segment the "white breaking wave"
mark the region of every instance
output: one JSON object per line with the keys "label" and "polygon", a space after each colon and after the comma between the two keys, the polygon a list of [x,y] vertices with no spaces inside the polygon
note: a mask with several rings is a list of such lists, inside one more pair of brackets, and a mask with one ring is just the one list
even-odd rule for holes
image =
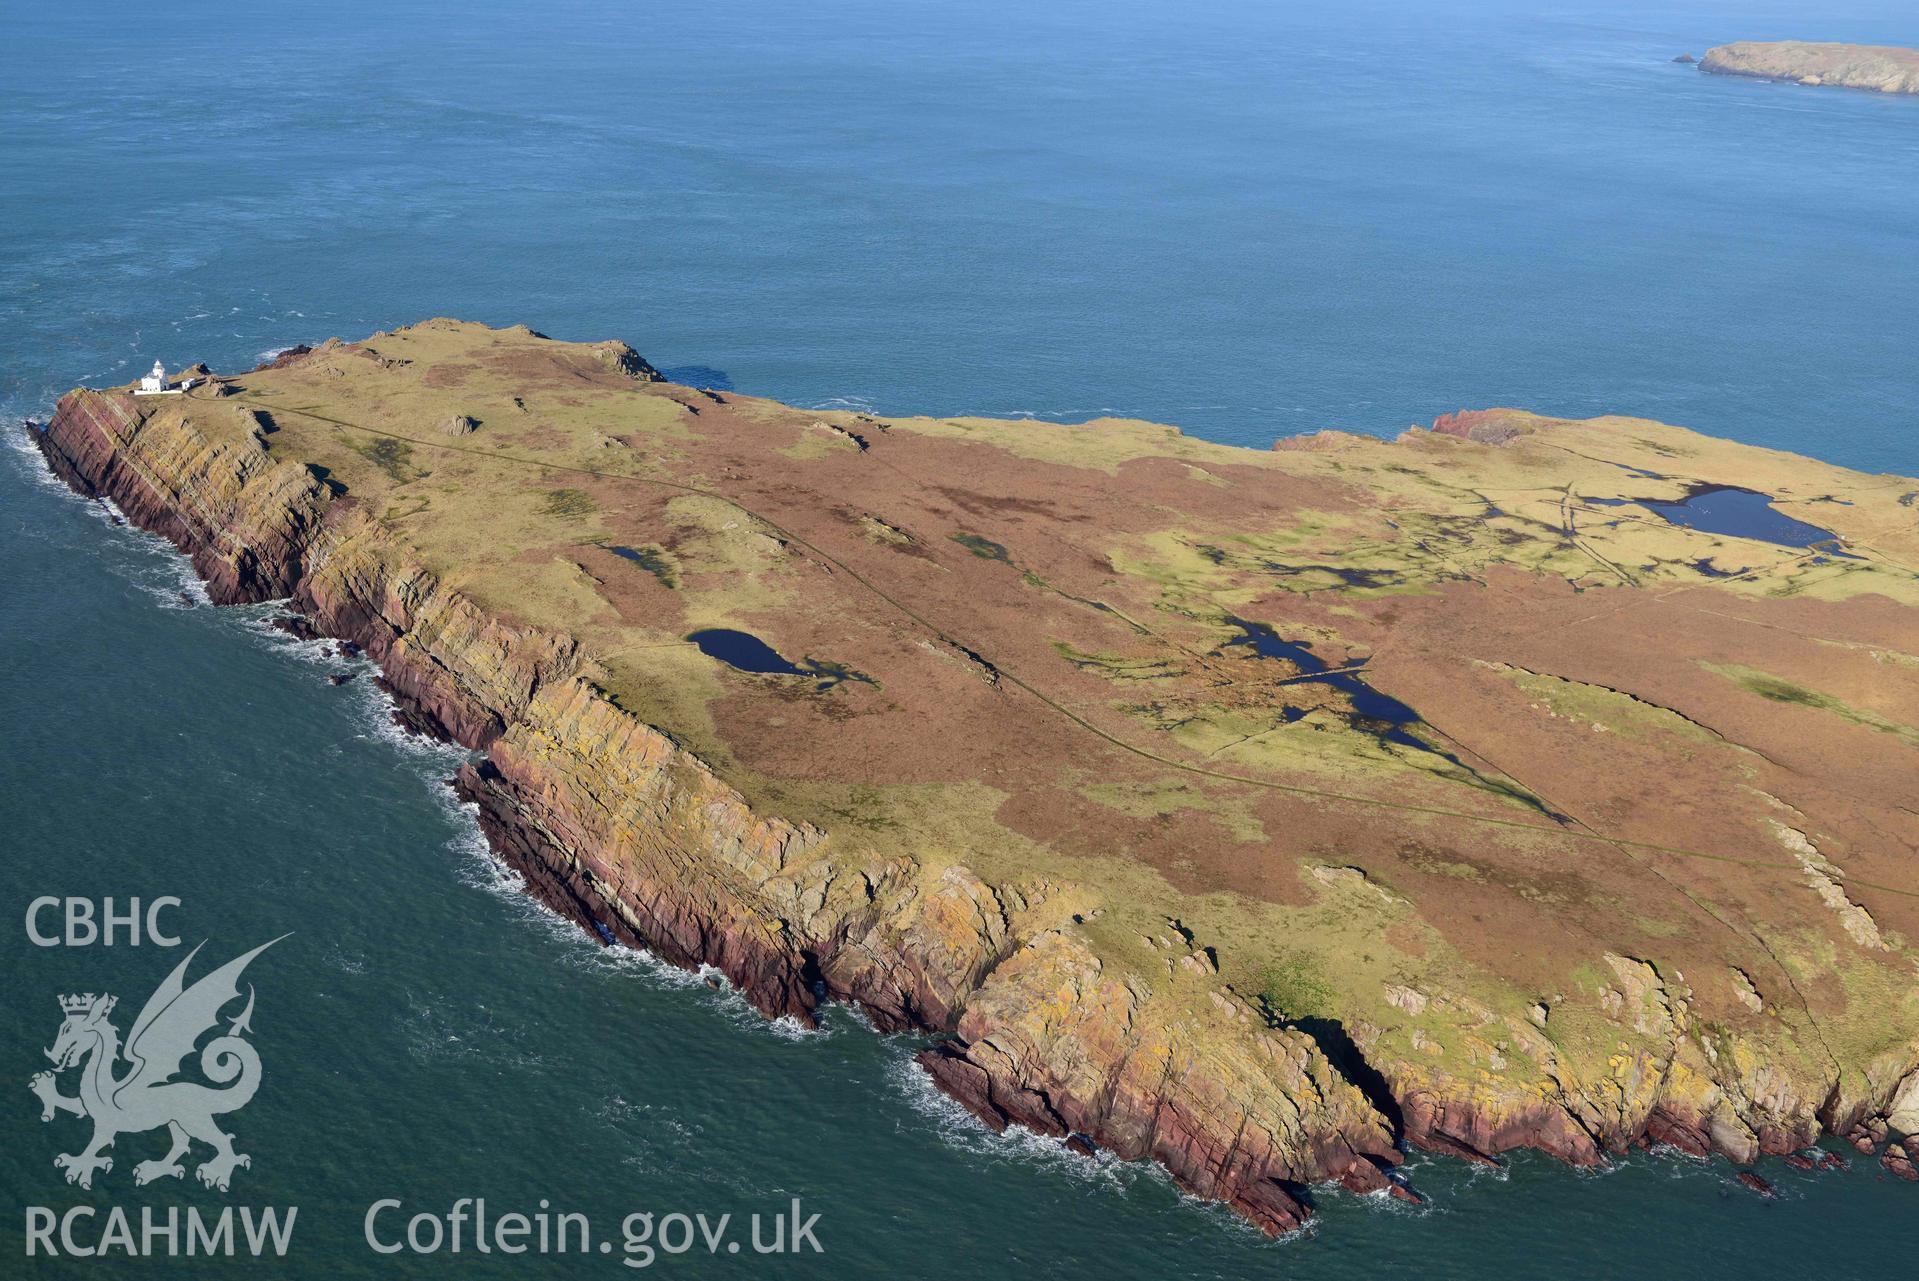
{"label": "white breaking wave", "polygon": [[[572,920],[552,908],[531,891],[522,876],[496,854],[479,826],[477,805],[463,800],[436,778],[431,790],[436,801],[455,821],[458,833],[447,847],[459,857],[457,875],[464,884],[490,894],[507,906],[515,916],[543,932],[560,947],[560,963],[590,970],[636,976],[657,987],[699,993],[706,1003],[738,1026],[788,1040],[814,1040],[832,1035],[828,1028],[810,1029],[790,1015],[769,1021],[745,999],[720,970],[708,964],[688,971],[648,951],[593,939]],[[429,743],[451,757],[445,763],[455,768],[467,755],[459,749]],[[389,715],[387,727],[378,732],[384,738],[388,729],[408,745],[424,741],[392,726]],[[393,703],[381,695],[388,709]]]}
{"label": "white breaking wave", "polygon": [[28,420],[22,417],[9,419],[4,433],[6,446],[20,456],[22,465],[19,470],[28,483],[97,509],[98,505],[78,494],[53,473],[28,434],[25,424]]}
{"label": "white breaking wave", "polygon": [[857,396],[838,396],[816,402],[806,407],[821,411],[844,410],[865,413],[874,413],[874,402],[868,398]]}
{"label": "white breaking wave", "polygon": [[[940,1140],[953,1148],[992,1160],[1035,1164],[1083,1182],[1123,1192],[1143,1183],[1172,1191],[1182,1204],[1207,1216],[1220,1226],[1266,1240],[1258,1230],[1224,1203],[1197,1197],[1179,1188],[1168,1171],[1155,1161],[1125,1161],[1105,1149],[1096,1149],[1091,1158],[1067,1148],[1065,1139],[1048,1137],[1016,1125],[998,1133],[941,1090],[912,1056],[921,1042],[916,1037],[890,1038],[898,1048],[884,1072],[889,1085]],[[1386,1189],[1355,1196],[1334,1185],[1314,1187],[1314,1198],[1343,1197],[1376,1213],[1422,1216],[1447,1212],[1431,1198],[1416,1204],[1398,1199]],[[1271,1240],[1276,1245],[1315,1234],[1321,1217],[1316,1215],[1298,1230]],[[1417,1154],[1402,1167],[1408,1173],[1428,1162]]]}
{"label": "white breaking wave", "polygon": [[14,429],[4,432],[7,445],[17,456],[15,470],[28,483],[74,505],[104,528],[113,542],[113,554],[100,558],[107,571],[152,599],[160,608],[174,610],[198,608],[211,603],[189,559],[160,537],[135,528],[111,498],[89,498],[73,490],[50,469],[24,428],[16,422]]}
{"label": "white breaking wave", "polygon": [[1016,1125],[998,1133],[942,1091],[912,1057],[919,1043],[914,1037],[896,1038],[895,1053],[885,1071],[887,1083],[942,1141],[959,1150],[995,1160],[1035,1163],[1077,1179],[1125,1191],[1143,1179],[1171,1188],[1170,1174],[1153,1162],[1127,1162],[1100,1148],[1089,1158],[1067,1148],[1064,1139],[1045,1136]]}

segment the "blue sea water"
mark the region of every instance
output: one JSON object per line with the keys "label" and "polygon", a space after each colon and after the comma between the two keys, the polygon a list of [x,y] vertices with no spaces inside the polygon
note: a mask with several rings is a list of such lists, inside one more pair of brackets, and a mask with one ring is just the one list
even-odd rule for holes
{"label": "blue sea water", "polygon": [[[1099,3],[520,3],[8,6],[0,67],[0,416],[44,415],[67,385],[125,380],[156,359],[243,368],[271,348],[448,313],[583,339],[619,336],[679,376],[807,404],[1067,418],[1123,412],[1243,445],[1328,426],[1385,433],[1465,405],[1640,414],[1870,470],[1919,471],[1919,101],[1706,77],[1669,59],[1731,38],[1804,37],[1919,45],[1919,13],[1908,3]],[[1769,1169],[1782,1194],[1767,1202],[1734,1185],[1728,1168],[1644,1155],[1591,1175],[1523,1156],[1497,1174],[1416,1158],[1422,1210],[1328,1193],[1309,1236],[1269,1243],[1144,1170],[982,1132],[929,1092],[910,1066],[911,1038],[879,1038],[842,1011],[817,1035],[762,1023],[729,994],[594,946],[504,884],[441,784],[455,760],[393,734],[366,679],[329,687],[341,664],[265,628],[259,611],[207,609],[173,555],[57,488],[18,447],[0,452],[0,825],[5,995],[0,1024],[1,1275],[618,1275],[622,1257],[378,1256],[362,1242],[361,1216],[380,1197],[439,1212],[466,1195],[505,1210],[582,1209],[611,1237],[626,1212],[818,1212],[823,1256],[659,1256],[668,1274],[886,1277],[949,1269],[1055,1277],[1895,1275],[1909,1266],[1919,1198],[1864,1161],[1842,1176]],[[23,935],[25,903],[40,895],[180,896],[179,928],[217,959],[292,929],[253,969],[266,1084],[230,1125],[254,1160],[229,1195],[128,1177],[159,1138],[122,1139],[116,1168],[88,1194],[64,1185],[50,1161],[82,1137],[72,1117],[44,1126],[25,1087],[59,1021],[59,992],[113,990],[130,1012],[178,958],[162,948],[36,949]],[[24,1259],[24,1207],[299,1205],[293,1252],[282,1264]]]}

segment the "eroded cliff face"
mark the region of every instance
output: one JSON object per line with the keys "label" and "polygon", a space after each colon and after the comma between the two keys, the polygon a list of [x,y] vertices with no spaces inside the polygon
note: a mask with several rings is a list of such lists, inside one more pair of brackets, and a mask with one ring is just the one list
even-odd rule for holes
{"label": "eroded cliff face", "polygon": [[[1685,979],[1607,952],[1593,1013],[1505,1014],[1467,994],[1395,988],[1385,999],[1404,1025],[1374,1025],[1343,1010],[1279,1011],[1222,983],[1200,946],[1172,946],[1162,974],[1104,955],[1085,926],[1108,906],[1090,887],[1055,875],[987,880],[949,856],[844,843],[826,829],[759,811],[696,756],[610,696],[605,660],[568,635],[495,617],[431,572],[398,532],[312,467],[269,450],[270,419],[244,439],[200,432],[192,403],[175,413],[115,392],[70,392],[37,442],[52,468],[82,492],[101,494],[188,554],[218,603],[287,598],[322,631],[360,644],[419,722],[480,753],[457,779],[494,848],[542,899],[602,940],[646,948],[679,966],[715,966],[763,1013],[810,1021],[824,999],[855,1003],[880,1027],[942,1034],[919,1058],[938,1085],[992,1126],[1018,1125],[1164,1164],[1184,1189],[1229,1203],[1267,1232],[1290,1230],[1306,1216],[1301,1187],[1334,1180],[1356,1191],[1388,1190],[1402,1141],[1476,1160],[1528,1146],[1583,1164],[1650,1142],[1742,1160],[1798,1149],[1827,1131],[1877,1143],[1909,1131],[1919,1110],[1919,1029],[1862,1063],[1834,1055],[1795,1011],[1782,1016],[1793,1035],[1764,1041],[1695,1015]],[[1566,1041],[1558,1028],[1576,1016],[1593,1024]]]}
{"label": "eroded cliff face", "polygon": [[63,397],[53,424],[35,438],[51,468],[79,492],[113,498],[137,526],[164,535],[189,556],[217,604],[269,599],[290,595],[301,576],[301,556],[326,505],[324,484],[306,468],[280,467],[254,437],[239,443],[211,440],[184,424],[178,431],[144,432],[148,414],[132,396],[78,391]]}
{"label": "eroded cliff face", "polygon": [[1541,1028],[1519,1019],[1500,1020],[1469,1002],[1451,1002],[1466,1021],[1486,1031],[1482,1045],[1488,1060],[1521,1060],[1536,1068],[1536,1079],[1461,1073],[1454,1064],[1398,1064],[1389,1068],[1395,1095],[1403,1101],[1408,1136],[1422,1146],[1480,1161],[1521,1146],[1542,1149],[1573,1164],[1592,1165],[1637,1144],[1660,1143],[1697,1157],[1720,1153],[1739,1163],[1794,1152],[1813,1144],[1824,1130],[1850,1130],[1862,1105],[1841,1083],[1847,1077],[1829,1057],[1784,1059],[1776,1049],[1763,1062],[1743,1040],[1693,1019],[1684,983],[1669,983],[1646,962],[1607,953],[1613,1004],[1638,1044],[1623,1040],[1598,1070],[1566,1058]]}

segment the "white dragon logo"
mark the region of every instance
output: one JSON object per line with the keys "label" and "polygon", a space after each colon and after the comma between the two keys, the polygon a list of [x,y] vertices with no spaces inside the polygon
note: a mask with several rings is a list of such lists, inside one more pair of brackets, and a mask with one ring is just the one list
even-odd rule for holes
{"label": "white dragon logo", "polygon": [[[184,974],[204,942],[187,955],[152,995],[135,1020],[123,1050],[110,1016],[118,998],[106,994],[61,997],[65,1019],[47,1056],[56,1066],[31,1078],[30,1087],[42,1102],[44,1122],[63,1112],[92,1119],[94,1136],[82,1151],[53,1158],[69,1182],[90,1189],[95,1172],[111,1172],[113,1161],[104,1154],[119,1134],[168,1127],[172,1146],[163,1158],[139,1162],[133,1169],[136,1185],[185,1174],[181,1161],[195,1139],[215,1149],[213,1156],[197,1165],[196,1176],[204,1184],[226,1192],[235,1167],[250,1167],[250,1157],[233,1150],[232,1138],[213,1121],[216,1115],[237,1111],[253,1098],[259,1084],[261,1067],[257,1051],[243,1037],[250,1029],[254,998],[249,984],[245,1009],[230,1021],[229,1031],[207,1042],[198,1056],[201,1073],[218,1088],[175,1077],[201,1037],[219,1023],[221,1009],[239,996],[238,979],[247,965],[278,938],[241,955],[187,987]],[[83,1063],[76,1097],[59,1094],[55,1075]],[[123,1076],[114,1072],[122,1056],[130,1066]]]}

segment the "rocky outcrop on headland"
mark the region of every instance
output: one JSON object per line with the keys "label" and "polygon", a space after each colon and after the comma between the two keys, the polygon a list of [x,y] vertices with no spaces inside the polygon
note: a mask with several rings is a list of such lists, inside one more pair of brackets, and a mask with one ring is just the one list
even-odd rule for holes
{"label": "rocky outcrop on headland", "polygon": [[1429,430],[1439,434],[1486,444],[1503,445],[1539,429],[1566,421],[1547,418],[1522,410],[1507,408],[1492,408],[1480,410],[1461,410],[1436,416]]}
{"label": "rocky outcrop on headland", "polygon": [[295,344],[270,354],[268,358],[255,366],[252,372],[259,372],[285,368],[296,363],[314,350],[311,346],[304,344]]}
{"label": "rocky outcrop on headland", "polygon": [[1742,41],[1709,49],[1699,64],[1703,72],[1787,81],[1810,86],[1837,86],[1897,94],[1919,94],[1919,50],[1897,47],[1790,41],[1768,42]]}

